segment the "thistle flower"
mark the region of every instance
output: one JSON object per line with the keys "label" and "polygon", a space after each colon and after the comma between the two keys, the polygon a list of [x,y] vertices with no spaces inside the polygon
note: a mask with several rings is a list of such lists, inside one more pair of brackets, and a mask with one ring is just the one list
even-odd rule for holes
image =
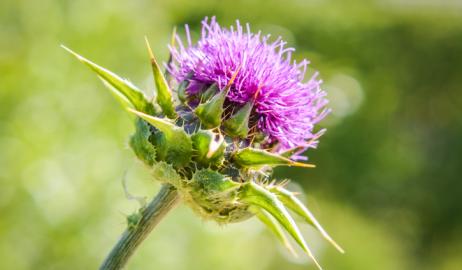
{"label": "thistle flower", "polygon": [[186,27],[187,47],[184,46],[180,38],[176,36],[179,47],[169,47],[174,61],[168,68],[178,83],[188,79],[190,84],[187,90],[191,95],[203,92],[213,84],[217,84],[219,89],[224,89],[235,70],[240,69],[227,95],[227,100],[235,107],[239,107],[253,100],[253,111],[256,115],[254,119],[259,130],[269,137],[268,143],[279,143],[278,151],[283,151],[296,147],[313,148],[317,142],[312,138],[317,138],[321,133],[313,134],[314,126],[330,111],[324,108],[327,103],[325,92],[320,89],[320,81],[316,79],[317,73],[306,82],[303,82],[307,67],[309,61],[305,60],[299,63],[291,60],[291,55],[295,48],[285,47],[286,43],[280,38],[270,43],[270,35],[264,36],[259,32],[255,34],[251,33],[249,24],[246,25],[246,32],[237,20],[235,30],[233,26],[228,29],[220,27],[213,16],[209,23],[206,17],[202,22],[202,31],[200,40],[196,44],[192,44],[188,27]]}
{"label": "thistle flower", "polygon": [[[315,76],[303,83],[307,62],[291,63],[292,48],[286,48],[281,38],[270,44],[269,37],[251,33],[248,26],[245,34],[238,21],[235,29],[222,29],[212,17],[211,22],[203,21],[202,36],[198,43],[193,46],[187,26],[188,48],[183,46],[179,37],[175,35],[178,49],[173,42],[170,46],[171,57],[164,75],[146,40],[157,91],[154,99],[149,98],[138,88],[126,80],[64,47],[98,75],[109,89],[136,118],[135,132],[130,139],[130,145],[136,155],[151,171],[154,178],[163,184],[161,191],[151,202],[129,217],[127,230],[102,265],[101,269],[120,269],[144,238],[166,212],[180,199],[186,203],[202,218],[224,224],[242,221],[255,216],[271,229],[287,248],[294,251],[285,233],[288,233],[320,268],[302,235],[289,210],[317,229],[325,239],[332,243],[339,251],[344,252],[325,231],[307,208],[294,194],[285,188],[286,181],[278,182],[271,178],[272,168],[279,166],[315,167],[313,165],[296,161],[304,150],[315,145],[323,131],[313,133],[314,125],[327,114],[325,94],[320,88]],[[170,76],[176,80],[176,86],[171,83]]]}

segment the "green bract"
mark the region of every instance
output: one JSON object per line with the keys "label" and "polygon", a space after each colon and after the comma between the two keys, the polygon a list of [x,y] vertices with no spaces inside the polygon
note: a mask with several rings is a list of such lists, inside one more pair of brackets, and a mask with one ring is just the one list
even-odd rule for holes
{"label": "green bract", "polygon": [[[224,89],[219,89],[215,84],[202,94],[189,95],[186,89],[189,83],[187,80],[180,83],[174,91],[164,76],[148,45],[157,93],[156,99],[149,99],[135,85],[64,47],[80,61],[97,73],[107,87],[119,98],[126,109],[136,117],[135,133],[131,136],[129,144],[138,158],[150,168],[154,177],[159,181],[173,185],[187,204],[204,219],[211,219],[223,224],[245,220],[255,215],[270,228],[287,248],[294,252],[286,236],[287,232],[303,250],[317,263],[289,211],[293,212],[319,231],[325,239],[332,243],[339,251],[344,252],[325,231],[311,213],[293,193],[284,188],[284,184],[276,184],[269,178],[273,167],[284,166],[314,167],[314,165],[296,162],[290,159],[292,152],[278,154],[262,148],[260,143],[262,135],[248,127],[253,107],[253,101],[233,110],[227,102],[227,93],[239,71],[239,67]],[[129,216],[129,225],[136,226],[137,216]],[[149,100],[155,100],[155,105]]]}

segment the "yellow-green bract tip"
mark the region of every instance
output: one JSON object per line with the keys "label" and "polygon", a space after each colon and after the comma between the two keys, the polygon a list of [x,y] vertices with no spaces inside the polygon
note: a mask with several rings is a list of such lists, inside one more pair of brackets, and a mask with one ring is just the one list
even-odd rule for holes
{"label": "yellow-green bract tip", "polygon": [[314,168],[316,166],[313,164],[308,164],[304,163],[296,162],[280,155],[263,150],[249,147],[237,151],[237,152],[233,157],[236,163],[244,167],[254,168],[258,168],[264,166],[272,166],[270,167],[279,166],[290,166],[310,168]]}
{"label": "yellow-green bract tip", "polygon": [[152,103],[149,102],[143,92],[133,84],[129,81],[121,77],[107,69],[102,67],[78,54],[67,47],[63,45],[60,46],[74,56],[81,62],[96,73],[98,76],[109,89],[113,94],[114,92],[119,100],[121,96],[124,104],[128,103],[139,111],[149,114],[154,115],[157,113]]}
{"label": "yellow-green bract tip", "polygon": [[163,113],[168,117],[172,119],[176,118],[177,115],[175,111],[175,107],[173,103],[172,97],[172,93],[166,79],[162,73],[160,67],[155,58],[149,43],[149,42],[146,36],[145,40],[152,68],[154,79],[155,84],[157,89],[157,94],[156,101],[162,109]]}

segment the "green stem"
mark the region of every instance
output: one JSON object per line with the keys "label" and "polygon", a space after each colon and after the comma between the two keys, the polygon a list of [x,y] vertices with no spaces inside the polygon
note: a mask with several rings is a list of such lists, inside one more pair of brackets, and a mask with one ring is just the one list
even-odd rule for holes
{"label": "green stem", "polygon": [[137,248],[153,229],[168,212],[177,205],[179,198],[177,190],[171,184],[163,184],[160,191],[144,210],[142,212],[142,216],[138,224],[134,227],[126,230],[100,267],[100,270],[110,270],[123,269],[126,264]]}

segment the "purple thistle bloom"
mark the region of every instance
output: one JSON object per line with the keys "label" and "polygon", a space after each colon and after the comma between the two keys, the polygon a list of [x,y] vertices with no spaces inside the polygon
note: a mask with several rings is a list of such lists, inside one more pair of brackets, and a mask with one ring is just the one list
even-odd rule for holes
{"label": "purple thistle bloom", "polygon": [[201,37],[197,44],[192,43],[188,26],[186,25],[187,46],[183,45],[180,38],[176,36],[180,48],[170,48],[174,62],[168,69],[178,83],[189,78],[190,84],[187,91],[191,94],[197,94],[215,82],[220,89],[224,88],[235,71],[240,68],[239,72],[226,98],[233,103],[242,105],[250,101],[255,97],[254,108],[258,120],[257,127],[267,136],[270,143],[279,143],[274,150],[280,152],[299,146],[302,150],[292,158],[302,159],[298,155],[306,149],[316,147],[317,139],[324,131],[313,133],[314,125],[324,118],[329,112],[325,107],[328,102],[325,97],[326,93],[320,88],[321,81],[316,79],[317,73],[306,82],[303,82],[308,63],[307,59],[299,63],[292,61],[291,55],[295,48],[285,47],[286,43],[280,37],[273,42],[269,42],[270,35],[263,36],[260,31],[256,34],[250,32],[250,28],[247,23],[245,32],[238,20],[235,27],[221,28],[214,16],[209,23],[207,18],[202,21],[202,28]]}

